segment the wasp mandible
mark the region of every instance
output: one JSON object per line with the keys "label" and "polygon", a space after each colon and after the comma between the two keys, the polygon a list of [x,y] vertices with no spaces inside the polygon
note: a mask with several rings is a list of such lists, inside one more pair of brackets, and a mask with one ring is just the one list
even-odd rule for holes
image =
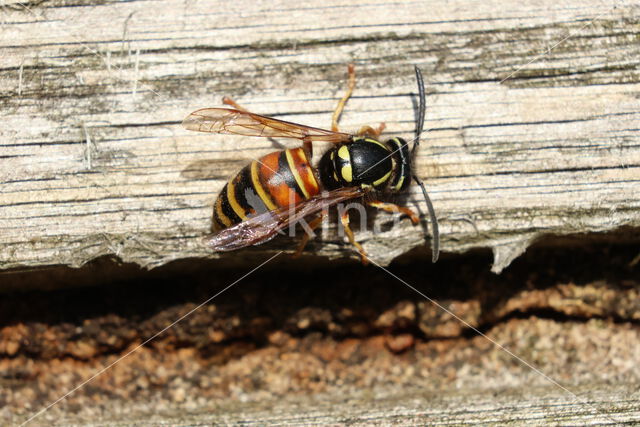
{"label": "wasp mandible", "polygon": [[[368,205],[390,212],[406,214],[416,226],[420,217],[411,209],[378,200],[379,196],[401,192],[409,187],[412,179],[420,186],[429,211],[432,228],[432,261],[436,263],[439,253],[439,233],[436,215],[424,185],[412,170],[412,160],[423,129],[426,109],[424,84],[421,72],[416,65],[415,70],[419,93],[419,108],[412,150],[405,140],[397,137],[382,142],[377,139],[384,129],[384,123],[375,129],[366,125],[355,135],[338,131],[338,120],[355,86],[355,67],[351,63],[348,67],[348,88],[333,113],[331,130],[316,128],[251,113],[226,96],[222,102],[234,108],[204,108],[191,113],[182,123],[186,129],[195,131],[272,138],[294,138],[302,141],[302,147],[275,151],[253,161],[227,182],[214,204],[213,219],[213,233],[205,238],[205,243],[215,251],[229,251],[266,242],[275,236],[281,230],[309,216],[316,216],[309,224],[312,230],[319,226],[329,207],[350,199],[365,198]],[[368,259],[363,248],[355,239],[349,224],[349,216],[345,210],[339,217],[349,240],[357,249],[364,264]],[[311,163],[313,142],[327,142],[335,145],[324,153],[316,168]],[[296,253],[300,254],[310,237],[306,232]]]}

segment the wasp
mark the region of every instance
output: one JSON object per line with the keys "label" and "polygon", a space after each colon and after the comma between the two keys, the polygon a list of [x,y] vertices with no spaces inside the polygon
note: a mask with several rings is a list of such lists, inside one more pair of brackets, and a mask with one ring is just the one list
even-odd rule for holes
{"label": "wasp", "polygon": [[[409,208],[378,200],[378,196],[405,191],[413,180],[420,186],[429,211],[432,228],[432,261],[436,262],[439,252],[439,235],[436,215],[424,185],[412,170],[412,157],[419,144],[419,139],[423,129],[426,109],[424,84],[421,72],[416,65],[415,70],[419,94],[419,107],[412,150],[404,139],[396,137],[383,142],[378,139],[385,127],[384,122],[376,129],[366,125],[356,134],[343,133],[338,130],[338,120],[355,86],[355,67],[352,63],[348,67],[348,81],[346,93],[340,100],[332,117],[331,131],[263,116],[249,112],[227,96],[222,102],[234,108],[206,108],[197,110],[185,118],[183,125],[186,129],[195,131],[269,138],[292,138],[302,141],[302,146],[273,152],[254,160],[226,183],[214,204],[212,234],[205,238],[205,243],[215,251],[229,251],[266,242],[283,230],[309,216],[316,216],[308,223],[311,230],[318,227],[330,206],[352,199],[363,198],[368,205],[390,212],[406,214],[415,225],[420,224],[419,216]],[[356,241],[349,225],[349,216],[345,210],[340,219],[348,239],[357,249],[365,265],[368,259],[363,247]],[[332,143],[332,147],[322,155],[316,167],[311,162],[314,142]],[[308,231],[303,237],[297,253],[301,253],[309,238]]]}

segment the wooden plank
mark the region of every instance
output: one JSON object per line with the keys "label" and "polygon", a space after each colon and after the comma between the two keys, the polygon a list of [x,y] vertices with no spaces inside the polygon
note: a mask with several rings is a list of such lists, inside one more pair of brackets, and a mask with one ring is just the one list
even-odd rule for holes
{"label": "wooden plank", "polygon": [[[586,392],[587,405],[551,387],[532,387],[525,390],[494,390],[490,391],[466,390],[449,393],[435,393],[419,388],[405,388],[404,393],[359,393],[352,395],[321,395],[311,399],[297,396],[268,401],[205,405],[194,396],[187,396],[188,404],[170,406],[165,403],[145,402],[132,407],[118,402],[110,402],[97,423],[95,412],[83,407],[80,413],[54,410],[33,421],[33,425],[80,424],[90,426],[101,426],[106,422],[112,424],[162,424],[185,425],[242,424],[247,423],[263,425],[269,424],[380,425],[399,424],[460,425],[496,425],[500,424],[533,425],[633,424],[640,421],[638,390],[628,386],[599,384],[587,390],[581,389],[575,391]],[[16,418],[17,423],[26,418]],[[159,410],[153,406],[163,406]]]}
{"label": "wooden plank", "polygon": [[[443,252],[459,252],[483,246],[494,249],[494,271],[499,271],[536,240],[549,236],[610,232],[640,225],[640,139],[638,135],[640,83],[637,2],[543,1],[528,5],[503,2],[446,2],[426,5],[422,2],[270,2],[257,5],[245,0],[231,3],[163,1],[70,4],[59,0],[34,4],[4,2],[1,38],[3,57],[0,84],[4,121],[0,142],[0,268],[60,265],[78,266],[105,254],[152,268],[183,257],[218,257],[202,246],[200,237],[209,231],[212,202],[228,178],[251,159],[274,150],[266,140],[192,133],[180,128],[181,119],[196,108],[218,106],[221,95],[229,95],[254,112],[315,126],[328,127],[331,111],[343,91],[346,63],[356,62],[359,82],[341,122],[344,129],[356,130],[362,125],[386,122],[389,136],[411,137],[414,125],[414,63],[422,68],[428,83],[427,137],[416,158],[418,173],[426,182],[440,219]],[[356,234],[374,260],[383,264],[425,243],[424,235],[405,220],[374,235],[374,229],[393,220],[384,213]],[[355,256],[351,247],[336,235],[333,223],[307,251],[321,257]],[[289,239],[278,239],[271,244],[246,251],[239,259],[295,246]],[[408,204],[426,213],[418,188],[411,187]]]}

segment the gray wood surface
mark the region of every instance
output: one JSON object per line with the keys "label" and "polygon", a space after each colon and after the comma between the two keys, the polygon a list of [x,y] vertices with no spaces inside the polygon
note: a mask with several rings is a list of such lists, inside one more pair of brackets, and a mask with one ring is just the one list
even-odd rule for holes
{"label": "gray wood surface", "polygon": [[[331,112],[343,91],[347,62],[357,64],[357,87],[340,124],[353,132],[363,125],[386,122],[389,136],[412,137],[414,122],[414,63],[424,71],[428,91],[427,132],[415,164],[428,187],[440,220],[443,252],[459,252],[481,247],[492,248],[495,254],[494,271],[500,271],[535,241],[544,237],[618,231],[640,225],[640,136],[639,7],[637,1],[541,1],[530,4],[507,2],[379,2],[359,1],[241,2],[174,1],[86,2],[77,5],[59,1],[35,3],[4,2],[2,7],[0,88],[3,119],[0,142],[0,269],[61,264],[75,267],[104,254],[149,267],[188,257],[218,257],[202,246],[200,238],[209,231],[212,203],[227,179],[249,161],[274,149],[268,140],[192,133],[181,128],[180,121],[196,108],[220,106],[221,95],[229,95],[254,112],[314,126],[329,127]],[[428,246],[421,229],[413,227],[407,219],[374,235],[375,226],[393,221],[383,213],[356,235],[374,260],[384,264],[416,247]],[[322,257],[355,256],[352,248],[336,235],[333,224],[307,250]],[[268,246],[251,249],[246,256],[296,246],[282,238]],[[417,187],[412,187],[406,203],[426,213]]]}
{"label": "gray wood surface", "polygon": [[637,388],[604,384],[593,384],[589,386],[575,389],[582,396],[574,397],[554,387],[535,387],[513,390],[462,390],[452,393],[432,392],[422,389],[406,389],[403,393],[389,394],[379,393],[375,395],[364,393],[344,396],[317,395],[310,399],[305,397],[291,397],[275,401],[245,402],[229,405],[204,405],[198,408],[168,409],[157,413],[139,405],[134,407],[117,405],[109,410],[107,415],[98,416],[85,410],[78,414],[60,413],[56,410],[44,414],[29,424],[34,425],[85,425],[89,426],[118,425],[234,425],[240,424],[261,425],[455,425],[580,425],[588,424],[607,425],[635,424],[640,421],[639,403]]}

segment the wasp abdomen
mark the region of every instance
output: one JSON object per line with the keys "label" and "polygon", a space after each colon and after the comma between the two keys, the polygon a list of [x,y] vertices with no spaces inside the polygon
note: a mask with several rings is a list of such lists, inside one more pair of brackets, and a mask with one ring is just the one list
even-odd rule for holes
{"label": "wasp abdomen", "polygon": [[320,193],[320,188],[304,149],[297,148],[270,153],[252,162],[246,166],[233,178],[226,184],[215,203],[213,217],[213,228],[215,232],[243,221],[252,215],[298,204]]}

